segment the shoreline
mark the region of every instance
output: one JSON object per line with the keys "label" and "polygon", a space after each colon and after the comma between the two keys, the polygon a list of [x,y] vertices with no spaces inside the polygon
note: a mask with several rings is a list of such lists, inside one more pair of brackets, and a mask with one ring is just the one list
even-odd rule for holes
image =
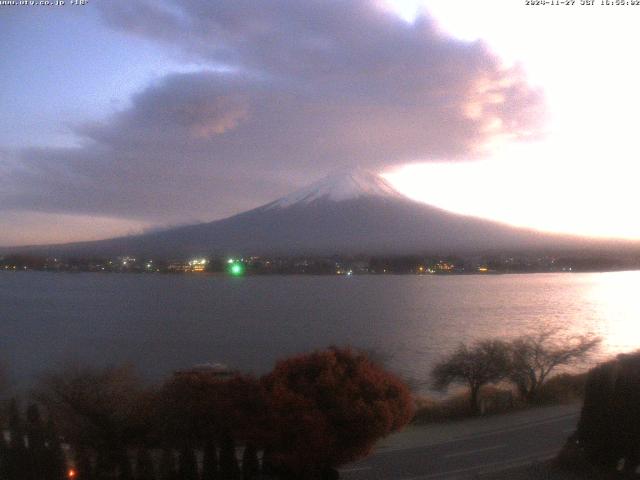
{"label": "shoreline", "polygon": [[[537,270],[525,271],[507,271],[473,272],[429,273],[402,273],[398,272],[378,273],[355,273],[351,275],[326,273],[304,273],[300,272],[290,273],[245,273],[241,277],[299,277],[303,276],[310,277],[382,277],[386,276],[395,277],[401,276],[422,277],[481,276],[527,275],[546,274],[570,274],[610,273],[640,272],[640,268],[634,267],[632,268],[605,270],[555,270],[541,271]],[[141,275],[182,276],[198,278],[220,277],[239,278],[224,272],[163,272],[102,270],[30,269],[18,269],[0,268],[0,273],[41,273],[64,274],[108,274]]]}

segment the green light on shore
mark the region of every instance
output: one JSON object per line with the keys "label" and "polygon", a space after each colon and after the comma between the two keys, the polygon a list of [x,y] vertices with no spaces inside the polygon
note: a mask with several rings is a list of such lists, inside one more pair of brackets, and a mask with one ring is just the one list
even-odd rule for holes
{"label": "green light on shore", "polygon": [[244,267],[242,263],[239,262],[235,262],[230,265],[229,269],[229,273],[234,276],[239,276],[243,274],[244,272]]}

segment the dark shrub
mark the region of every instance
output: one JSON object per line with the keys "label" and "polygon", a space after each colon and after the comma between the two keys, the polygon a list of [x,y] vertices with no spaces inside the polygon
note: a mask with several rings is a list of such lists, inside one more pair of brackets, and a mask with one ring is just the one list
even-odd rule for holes
{"label": "dark shrub", "polygon": [[640,351],[633,354],[620,355],[614,360],[600,365],[589,372],[585,388],[585,400],[577,432],[577,440],[584,450],[589,461],[608,470],[621,469],[629,473],[634,472],[640,464]]}
{"label": "dark shrub", "polygon": [[533,403],[539,405],[546,405],[568,403],[580,401],[584,398],[584,393],[587,374],[570,374],[564,373],[552,377],[548,380],[540,387]]}

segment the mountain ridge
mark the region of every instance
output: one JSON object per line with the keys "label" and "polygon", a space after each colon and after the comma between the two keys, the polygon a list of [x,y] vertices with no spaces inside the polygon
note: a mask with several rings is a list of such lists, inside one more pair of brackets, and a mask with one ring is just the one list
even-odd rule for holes
{"label": "mountain ridge", "polygon": [[423,253],[452,254],[488,252],[515,252],[527,250],[545,251],[593,248],[607,248],[611,245],[639,245],[632,242],[600,241],[584,237],[548,233],[516,227],[493,221],[452,213],[436,207],[414,201],[398,192],[385,180],[375,173],[359,169],[330,175],[289,195],[253,209],[219,220],[136,235],[89,242],[10,249],[14,251],[39,252],[50,255],[136,255],[174,258],[196,255],[228,254],[261,255],[391,254]]}

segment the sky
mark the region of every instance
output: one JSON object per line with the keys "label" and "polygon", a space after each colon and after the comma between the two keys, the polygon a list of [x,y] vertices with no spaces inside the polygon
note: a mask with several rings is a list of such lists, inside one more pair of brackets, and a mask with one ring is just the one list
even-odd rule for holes
{"label": "sky", "polygon": [[89,0],[86,5],[42,6],[0,5],[0,234],[0,246],[96,239],[221,218],[266,203],[341,168],[364,167],[378,171],[410,197],[451,210],[543,230],[612,237],[640,238],[637,154],[639,150],[636,115],[640,108],[640,70],[634,57],[640,6],[570,5],[526,6],[525,1],[419,0],[186,0]]}

